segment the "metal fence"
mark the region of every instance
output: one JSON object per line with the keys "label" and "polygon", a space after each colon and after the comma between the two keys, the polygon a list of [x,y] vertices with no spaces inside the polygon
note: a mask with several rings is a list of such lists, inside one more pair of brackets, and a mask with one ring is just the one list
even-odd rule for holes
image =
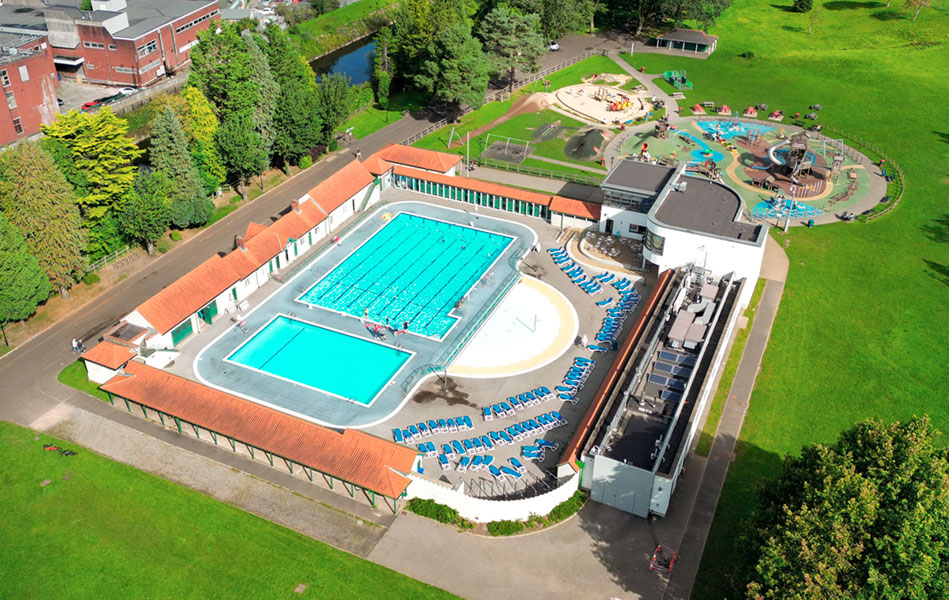
{"label": "metal fence", "polygon": [[599,186],[603,180],[593,175],[578,175],[555,170],[526,166],[499,160],[483,158],[480,158],[476,161],[478,166],[514,172],[529,175],[554,179],[591,186]]}
{"label": "metal fence", "polygon": [[126,245],[122,248],[113,252],[108,255],[97,260],[89,265],[87,272],[95,272],[121,259],[134,250],[138,250],[138,247]]}

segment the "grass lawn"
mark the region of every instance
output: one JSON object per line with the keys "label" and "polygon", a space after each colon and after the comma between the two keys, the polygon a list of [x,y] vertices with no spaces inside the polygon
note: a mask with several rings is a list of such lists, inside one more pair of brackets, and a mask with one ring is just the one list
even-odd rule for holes
{"label": "grass lawn", "polygon": [[367,109],[352,116],[340,126],[339,131],[345,131],[352,127],[352,135],[357,139],[362,138],[400,119],[404,110],[412,111],[426,106],[430,95],[416,90],[412,90],[404,93],[394,94],[390,97],[389,105],[385,111],[375,103],[371,104]]}
{"label": "grass lawn", "polygon": [[357,39],[374,32],[389,21],[389,16],[394,13],[397,0],[357,0],[357,1],[293,27],[289,31],[291,37],[303,56],[309,60],[341,47]]}
{"label": "grass lawn", "polygon": [[[331,547],[173,483],[107,459],[75,445],[7,423],[0,423],[0,500],[7,509],[0,527],[0,551],[5,559],[0,575],[0,597],[9,598],[288,598],[454,598],[450,594]],[[45,442],[79,451],[77,456],[65,456],[42,449]],[[303,595],[292,592],[300,582],[308,585]]]}
{"label": "grass lawn", "polygon": [[77,360],[61,370],[58,376],[58,381],[63,384],[108,402],[109,398],[107,393],[99,389],[97,384],[89,380],[87,374],[84,364],[81,360]]}
{"label": "grass lawn", "polygon": [[[736,536],[740,522],[753,508],[753,486],[764,476],[776,474],[783,456],[799,452],[803,444],[830,441],[856,421],[872,416],[891,421],[928,413],[937,427],[949,433],[949,404],[941,400],[949,386],[949,346],[949,321],[943,317],[949,294],[949,211],[946,207],[948,147],[944,107],[949,85],[935,65],[949,64],[949,29],[944,15],[924,8],[915,24],[900,4],[885,10],[883,3],[825,3],[812,35],[806,33],[810,18],[761,1],[736,0],[710,32],[720,37],[718,50],[706,60],[637,53],[632,62],[652,73],[685,68],[694,86],[683,106],[707,99],[740,109],[763,101],[787,114],[805,113],[811,103],[822,103],[821,120],[884,147],[904,168],[908,188],[899,209],[869,224],[838,224],[774,234],[783,248],[786,239],[791,270],[740,439],[737,461],[732,465],[703,558],[694,597],[700,599],[736,598],[740,593],[731,587],[732,567],[741,551]],[[753,60],[737,56],[752,51]]]}
{"label": "grass lawn", "polygon": [[[558,71],[547,77],[550,82],[548,91],[552,92],[569,85],[582,84],[582,78],[588,75],[609,73],[614,74],[627,74],[625,70],[609,57],[600,55],[595,55]],[[538,82],[536,87],[533,91],[544,91],[542,82]],[[528,84],[524,89],[530,90],[535,84]]]}
{"label": "grass lawn", "polygon": [[735,340],[726,363],[722,372],[718,388],[711,404],[707,418],[697,443],[695,453],[701,456],[708,456],[713,440],[741,358],[755,318],[757,307],[764,289],[765,279],[759,279],[753,292],[753,296],[743,314],[748,320],[744,329],[740,329],[735,336]]}

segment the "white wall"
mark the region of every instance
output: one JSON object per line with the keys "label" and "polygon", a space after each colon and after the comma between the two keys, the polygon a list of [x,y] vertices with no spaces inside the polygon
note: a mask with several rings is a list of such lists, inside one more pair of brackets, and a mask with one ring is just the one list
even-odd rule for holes
{"label": "white wall", "polygon": [[152,327],[143,316],[136,310],[135,310],[124,317],[124,319],[129,323],[146,329]]}
{"label": "white wall", "polygon": [[709,270],[717,277],[733,273],[736,279],[747,278],[752,285],[746,286],[738,300],[739,306],[746,306],[750,300],[751,294],[760,272],[764,251],[764,237],[760,245],[756,245],[669,228],[650,220],[647,226],[650,231],[665,238],[662,256],[656,255],[645,246],[643,252],[646,260],[659,266],[659,272],[691,263]]}
{"label": "white wall", "polygon": [[117,372],[117,371],[84,359],[84,361],[87,372],[88,379],[96,383],[101,384],[112,378]]}
{"label": "white wall", "polygon": [[584,230],[597,227],[597,223],[591,221],[578,218],[560,213],[552,212],[550,218],[551,225],[562,228],[577,228]]}
{"label": "white wall", "polygon": [[156,334],[146,339],[145,347],[154,348],[173,348],[173,343],[171,333],[170,331],[164,334]]}
{"label": "white wall", "polygon": [[630,232],[630,225],[641,227],[646,226],[647,218],[647,214],[616,207],[603,205],[601,209],[601,216],[599,224],[599,231],[603,234],[606,230],[606,222],[609,218],[613,220],[613,228],[612,233],[621,237],[628,237],[636,239],[641,239],[641,234],[635,234]]}
{"label": "white wall", "polygon": [[555,507],[568,499],[579,489],[579,475],[575,473],[560,486],[544,494],[535,497],[512,500],[494,500],[472,497],[464,494],[463,484],[457,491],[444,484],[413,472],[408,475],[412,481],[407,490],[408,498],[416,497],[423,499],[429,499],[457,510],[461,516],[469,520],[482,523],[503,520],[525,520],[534,515],[546,515]]}

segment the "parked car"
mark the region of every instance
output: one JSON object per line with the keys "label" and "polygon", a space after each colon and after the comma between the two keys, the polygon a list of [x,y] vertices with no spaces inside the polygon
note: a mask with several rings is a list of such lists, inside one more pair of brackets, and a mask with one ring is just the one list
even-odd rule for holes
{"label": "parked car", "polygon": [[558,42],[554,40],[551,40],[549,44],[549,51],[559,51],[560,47]]}
{"label": "parked car", "polygon": [[97,100],[84,103],[81,108],[83,111],[87,111],[92,110],[100,106],[102,104]]}
{"label": "parked car", "polygon": [[129,95],[136,93],[138,90],[138,88],[132,87],[124,87],[118,90],[118,94],[121,94],[126,96]]}

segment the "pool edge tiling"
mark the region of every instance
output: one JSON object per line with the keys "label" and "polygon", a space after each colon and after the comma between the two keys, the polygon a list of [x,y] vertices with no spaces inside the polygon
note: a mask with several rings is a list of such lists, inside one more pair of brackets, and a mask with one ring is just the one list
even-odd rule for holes
{"label": "pool edge tiling", "polygon": [[[230,326],[199,351],[192,362],[192,371],[196,379],[204,384],[322,425],[333,427],[365,428],[387,419],[399,409],[420,381],[412,377],[420,370],[441,360],[446,351],[459,343],[470,327],[481,321],[487,307],[496,301],[502,284],[519,275],[518,264],[537,239],[536,232],[529,226],[493,216],[412,200],[385,204],[366,215],[339,240],[303,262],[289,279],[266,297],[252,302],[252,310],[241,317],[245,322],[243,327]],[[464,311],[458,315],[458,321],[440,340],[420,335],[400,335],[359,317],[303,303],[296,300],[306,291],[388,223],[382,215],[408,212],[432,219],[506,236],[512,239],[490,267],[494,274],[489,285],[479,278],[468,292]],[[413,354],[379,393],[370,405],[357,404],[295,382],[245,368],[225,359],[278,314],[366,340],[373,339]]]}

